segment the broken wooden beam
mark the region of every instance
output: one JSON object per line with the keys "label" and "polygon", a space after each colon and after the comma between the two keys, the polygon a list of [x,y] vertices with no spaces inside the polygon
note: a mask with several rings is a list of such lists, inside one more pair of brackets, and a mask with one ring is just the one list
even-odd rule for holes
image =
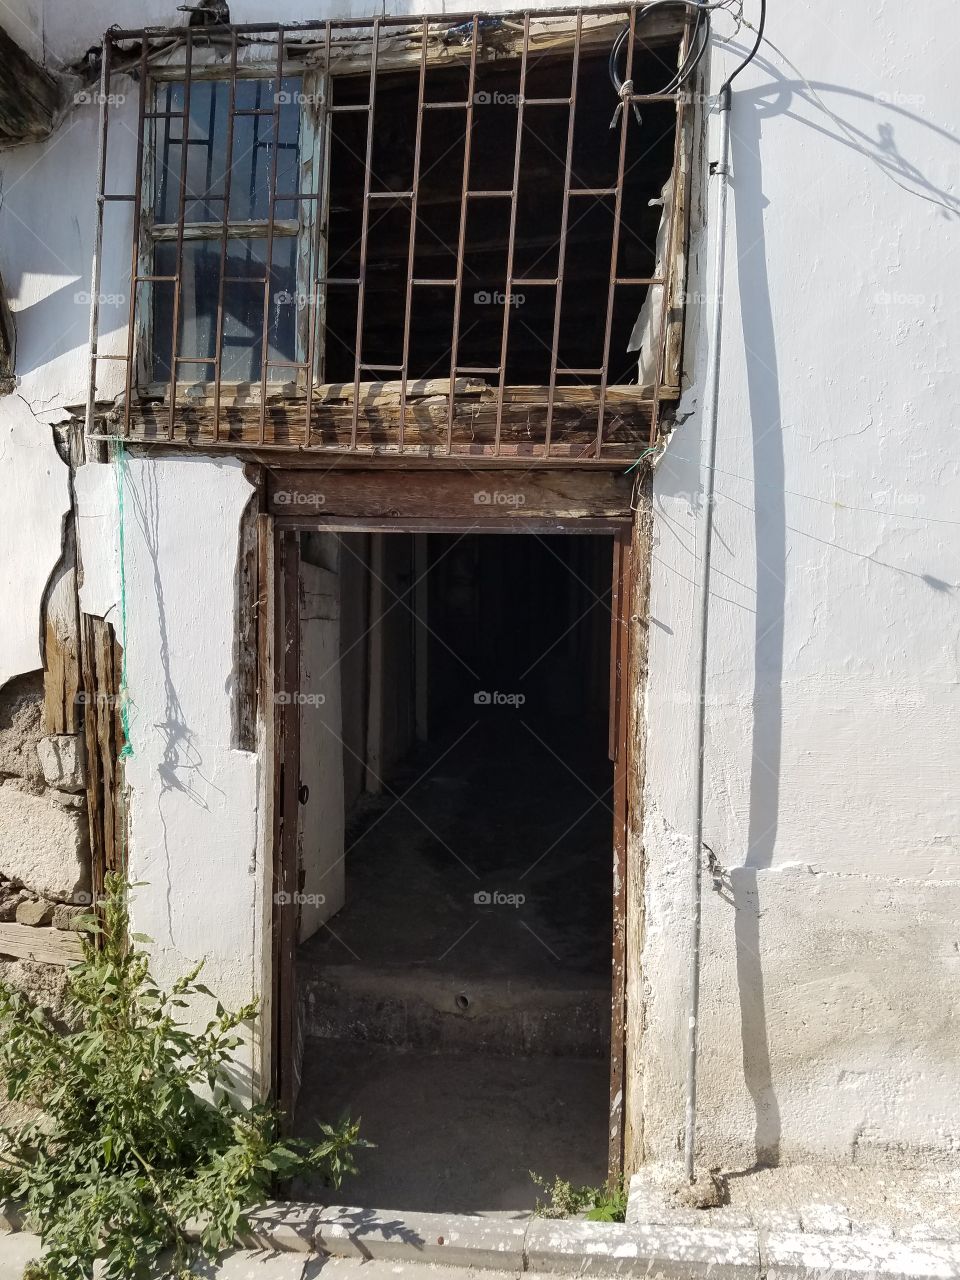
{"label": "broken wooden beam", "polygon": [[61,82],[33,59],[15,42],[7,32],[0,28],[0,64],[4,69],[0,82],[0,147],[39,141],[49,136],[58,123],[63,102],[64,89]]}
{"label": "broken wooden beam", "polygon": [[65,966],[76,964],[82,959],[82,944],[77,934],[47,927],[34,927],[29,925],[13,923],[0,923],[0,956],[9,957]]}

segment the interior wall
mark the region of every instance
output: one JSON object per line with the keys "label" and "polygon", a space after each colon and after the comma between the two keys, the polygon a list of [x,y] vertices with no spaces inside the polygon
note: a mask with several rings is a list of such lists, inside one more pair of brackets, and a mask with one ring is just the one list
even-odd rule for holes
{"label": "interior wall", "polygon": [[369,600],[368,547],[370,535],[361,533],[340,534],[341,626],[341,685],[344,785],[345,806],[347,813],[363,791],[366,738],[366,702],[368,655]]}
{"label": "interior wall", "polygon": [[[843,1160],[953,1159],[960,1142],[956,921],[960,916],[960,791],[957,527],[960,493],[951,356],[960,342],[960,311],[943,291],[960,205],[950,40],[960,20],[955,6],[935,0],[919,29],[910,10],[883,4],[770,6],[767,45],[733,86],[731,207],[728,225],[707,698],[706,841],[717,865],[705,878],[699,1151],[706,1164],[832,1158]],[[646,825],[633,857],[645,859],[644,1019],[629,1101],[645,1125],[645,1144],[631,1155],[677,1158],[682,1132],[689,930],[690,796],[694,749],[696,523],[701,485],[698,469],[706,348],[702,323],[675,432],[654,476],[647,727]],[[712,208],[694,211],[691,299],[712,299]],[[717,56],[708,87],[716,92],[740,45]],[[713,120],[708,159],[718,155]]]}
{"label": "interior wall", "polygon": [[413,537],[409,534],[381,535],[384,539],[383,692],[383,738],[382,759],[384,776],[388,777],[391,771],[409,752],[415,741],[415,686],[413,597],[411,590],[414,578],[413,559]]}
{"label": "interior wall", "polygon": [[344,841],[345,804],[340,655],[341,593],[338,538],[333,533],[301,535],[300,591],[299,718],[299,768],[302,791],[298,811],[299,876],[303,897],[298,906],[299,925],[298,940],[303,943],[343,906],[345,892]]}

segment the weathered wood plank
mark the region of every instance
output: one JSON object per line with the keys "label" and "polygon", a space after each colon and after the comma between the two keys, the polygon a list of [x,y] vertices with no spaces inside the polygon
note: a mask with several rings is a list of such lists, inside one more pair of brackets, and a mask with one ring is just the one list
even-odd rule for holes
{"label": "weathered wood plank", "polygon": [[[172,438],[168,436],[169,412],[162,404],[144,401],[133,407],[130,438],[137,441],[228,445],[234,448],[260,444],[260,406],[254,402],[222,405],[217,430],[211,405],[204,400],[177,407]],[[352,390],[341,384],[328,384],[313,398],[309,438],[306,432],[307,406],[303,399],[287,398],[266,404],[264,442],[267,446],[342,451],[350,447],[353,424]],[[501,454],[532,457],[543,450],[549,407],[548,387],[512,387],[506,389],[501,416]],[[556,388],[553,409],[551,454],[595,456],[599,388],[579,386]],[[610,386],[605,399],[603,439],[605,446],[624,446],[623,456],[629,456],[650,440],[652,405],[647,389],[634,386]],[[452,441],[455,452],[490,454],[496,439],[498,413],[495,388],[485,387],[455,392]],[[398,450],[400,415],[400,392],[396,384],[373,383],[362,385],[356,446],[366,450]],[[410,389],[403,417],[404,452],[417,449],[446,450],[449,401],[447,392],[416,396]],[[105,419],[107,433],[118,430],[116,416]]]}
{"label": "weathered wood plank", "polygon": [[645,859],[643,843],[644,795],[646,764],[646,719],[644,712],[648,674],[649,606],[653,528],[652,481],[648,473],[639,487],[632,538],[632,604],[630,616],[630,671],[627,739],[628,759],[627,828],[625,906],[626,1007],[628,1014],[625,1028],[623,1171],[626,1182],[645,1161],[642,1070],[645,1027],[643,1012],[647,1001],[643,968],[643,952],[645,937]]}
{"label": "weathered wood plank", "polygon": [[[61,566],[47,596],[45,615],[44,644],[44,721],[47,734],[71,734],[79,731],[77,697],[80,686],[79,655],[79,624],[76,589],[76,571],[72,562]],[[72,554],[72,535],[68,539],[68,548]]]}
{"label": "weathered wood plank", "polygon": [[[257,747],[259,674],[258,669],[258,632],[257,613],[259,590],[259,551],[258,530],[260,492],[253,494],[242,518],[239,536],[237,571],[237,629],[234,644],[234,652],[237,675],[233,705],[233,743],[242,750],[255,751]],[[257,473],[255,482],[259,482],[259,469],[255,469]]]}
{"label": "weathered wood plank", "polygon": [[76,964],[82,959],[82,947],[79,938],[73,933],[45,927],[41,928],[14,923],[0,923],[0,955],[65,966]]}
{"label": "weathered wood plank", "polygon": [[630,516],[633,477],[612,471],[567,471],[534,473],[505,470],[483,479],[467,471],[412,471],[399,486],[391,476],[378,471],[345,473],[329,470],[317,472],[285,470],[269,473],[267,497],[269,510],[279,515],[302,514],[308,511],[327,516],[422,518],[507,516],[521,522],[544,516],[571,518],[595,516]]}
{"label": "weathered wood plank", "polygon": [[0,394],[7,394],[13,390],[15,385],[16,327],[7,299],[2,279],[0,277]]}
{"label": "weathered wood plank", "polygon": [[[530,24],[529,58],[539,58],[569,49],[575,35],[575,17],[561,16],[538,19],[535,15]],[[414,68],[420,61],[420,27],[411,25],[410,33],[391,33],[388,28],[381,31],[377,67],[382,71]],[[347,75],[356,67],[357,74],[368,74],[372,37],[367,29],[351,40],[342,38],[333,46],[329,69],[339,75]],[[462,41],[450,40],[447,28],[432,25],[428,36],[427,61],[431,67],[467,63],[470,57],[469,25]],[[581,48],[584,55],[594,50],[605,49],[628,19],[626,7],[622,14],[583,14]],[[641,33],[644,44],[652,46],[677,40],[683,29],[684,16],[681,7],[667,7],[659,12],[654,11],[644,19]],[[489,25],[481,33],[483,61],[515,59],[520,56],[523,34],[514,27],[491,29]],[[315,61],[323,63],[325,54],[314,54]]]}

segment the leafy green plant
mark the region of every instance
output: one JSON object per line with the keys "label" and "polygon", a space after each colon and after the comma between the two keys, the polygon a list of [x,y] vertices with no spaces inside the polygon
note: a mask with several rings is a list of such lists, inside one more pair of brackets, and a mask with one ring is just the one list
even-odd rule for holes
{"label": "leafy green plant", "polygon": [[536,1185],[544,1191],[548,1198],[546,1202],[537,1199],[535,1211],[538,1216],[546,1218],[567,1218],[581,1215],[589,1221],[624,1222],[627,1204],[627,1195],[621,1180],[613,1187],[577,1187],[557,1175],[551,1182],[531,1171],[530,1175]]}
{"label": "leafy green plant", "polygon": [[[215,1017],[198,1033],[177,1020],[197,996],[216,999],[198,980],[200,965],[163,992],[152,978],[141,934],[128,938],[127,890],[120,876],[109,877],[102,919],[86,918],[82,962],[69,972],[66,1029],[54,1025],[45,1011],[24,994],[0,981],[0,1069],[9,1099],[35,1107],[40,1117],[0,1131],[0,1194],[24,1205],[28,1224],[42,1236],[45,1255],[24,1274],[31,1280],[88,1280],[98,1259],[104,1280],[133,1280],[162,1265],[167,1276],[183,1277],[200,1254],[214,1259],[245,1232],[247,1211],[267,1197],[272,1181],[308,1173],[327,1177],[335,1186],[354,1169],[354,1149],[361,1144],[356,1123],[324,1126],[319,1144],[279,1140],[277,1112],[267,1105],[244,1105],[236,1096],[231,1072],[242,1026],[256,1018],[255,1004],[230,1013],[217,1002]],[[190,1221],[201,1224],[199,1241],[186,1233]]]}

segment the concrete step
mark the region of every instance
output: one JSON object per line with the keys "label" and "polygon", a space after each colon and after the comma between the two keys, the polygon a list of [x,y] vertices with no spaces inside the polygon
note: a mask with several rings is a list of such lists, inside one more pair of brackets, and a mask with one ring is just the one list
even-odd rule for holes
{"label": "concrete step", "polygon": [[[493,1271],[478,1267],[445,1265],[354,1257],[337,1257],[300,1251],[283,1251],[271,1247],[257,1250],[235,1250],[225,1255],[218,1264],[199,1263],[192,1270],[196,1276],[210,1280],[314,1280],[322,1275],[323,1280],[474,1280],[482,1276],[484,1280],[513,1280],[520,1275],[520,1269]],[[41,1256],[41,1245],[37,1236],[24,1232],[8,1233],[0,1231],[0,1280],[21,1280],[25,1266]]]}
{"label": "concrete step", "polygon": [[397,969],[321,964],[301,960],[298,975],[304,1036],[311,1038],[362,1041],[409,1049],[458,1052],[484,1051],[501,1055],[552,1055],[568,1057],[605,1057],[609,1051],[610,1023],[610,988],[582,974],[558,979],[473,978],[421,969]]}

